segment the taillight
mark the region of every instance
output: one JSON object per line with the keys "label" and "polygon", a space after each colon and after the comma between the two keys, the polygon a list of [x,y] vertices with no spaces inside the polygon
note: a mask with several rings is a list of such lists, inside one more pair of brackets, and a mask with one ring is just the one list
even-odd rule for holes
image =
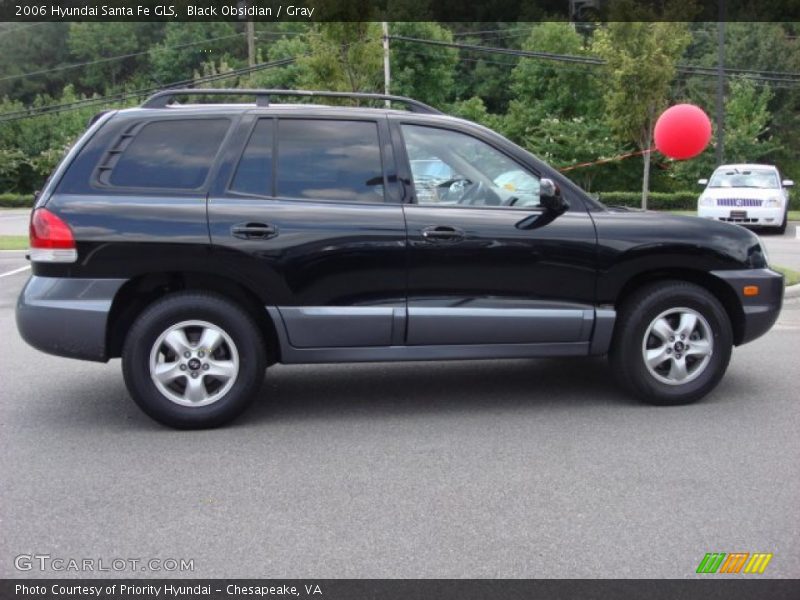
{"label": "taillight", "polygon": [[45,208],[40,208],[33,211],[31,218],[29,230],[30,244],[30,257],[32,261],[43,262],[73,262],[77,260],[77,253],[75,241],[72,231],[67,223],[58,216]]}

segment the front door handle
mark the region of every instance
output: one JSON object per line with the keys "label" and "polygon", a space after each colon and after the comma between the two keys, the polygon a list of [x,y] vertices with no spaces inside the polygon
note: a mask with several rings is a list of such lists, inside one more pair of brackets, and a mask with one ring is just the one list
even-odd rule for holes
{"label": "front door handle", "polygon": [[422,237],[427,241],[435,243],[436,242],[455,242],[463,240],[465,236],[465,232],[458,228],[450,226],[430,226],[422,229]]}
{"label": "front door handle", "polygon": [[268,239],[277,235],[277,228],[269,224],[257,222],[235,224],[231,228],[231,233],[235,238],[252,240],[255,239]]}

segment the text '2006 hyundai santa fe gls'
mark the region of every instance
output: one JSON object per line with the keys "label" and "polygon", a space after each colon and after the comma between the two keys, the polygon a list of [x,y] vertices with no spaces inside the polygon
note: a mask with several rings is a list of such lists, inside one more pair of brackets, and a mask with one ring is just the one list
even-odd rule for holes
{"label": "text '2006 hyundai santa fe gls'", "polygon": [[[30,231],[32,274],[17,303],[17,324],[24,339],[38,350],[98,362],[121,356],[126,385],[137,404],[155,420],[179,428],[219,426],[241,413],[257,392],[268,364],[607,355],[623,387],[651,404],[680,404],[698,400],[715,387],[727,368],[733,347],[762,336],[775,322],[783,302],[783,276],[771,270],[757,236],[740,226],[694,218],[611,209],[597,202],[554,169],[487,128],[448,116],[409,98],[324,92],[259,90],[173,90],[156,93],[139,108],[101,113],[51,176],[32,211]],[[390,100],[407,110],[269,103],[275,96],[344,96],[361,101]],[[217,94],[255,97],[255,103],[177,104],[174,99]]]}

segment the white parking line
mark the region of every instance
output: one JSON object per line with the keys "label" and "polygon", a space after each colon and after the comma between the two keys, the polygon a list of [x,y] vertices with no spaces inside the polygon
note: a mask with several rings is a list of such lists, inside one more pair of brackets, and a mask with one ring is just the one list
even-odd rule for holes
{"label": "white parking line", "polygon": [[30,269],[29,265],[11,271],[0,274],[0,278],[16,274],[24,271]]}

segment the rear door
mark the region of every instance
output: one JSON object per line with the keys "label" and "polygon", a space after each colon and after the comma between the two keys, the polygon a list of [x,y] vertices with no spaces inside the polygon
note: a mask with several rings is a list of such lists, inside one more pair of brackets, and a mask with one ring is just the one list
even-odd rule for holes
{"label": "rear door", "polygon": [[403,342],[405,313],[405,227],[399,192],[395,189],[396,175],[385,118],[322,118],[298,115],[280,116],[252,113],[243,120],[218,174],[208,204],[210,232],[216,255],[226,264],[234,276],[258,287],[264,303],[278,308],[292,346],[300,348],[327,347],[384,346]]}

